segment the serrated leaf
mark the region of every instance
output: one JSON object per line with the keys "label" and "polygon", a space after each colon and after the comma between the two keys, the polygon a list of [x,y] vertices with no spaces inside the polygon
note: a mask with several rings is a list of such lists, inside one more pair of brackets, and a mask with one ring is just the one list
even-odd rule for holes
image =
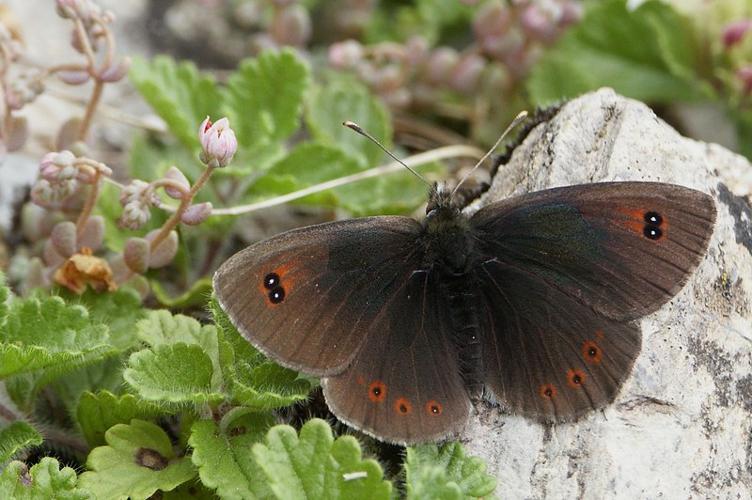
{"label": "serrated leaf", "polygon": [[106,432],[105,437],[108,446],[97,447],[90,453],[86,464],[89,471],[81,475],[79,484],[99,498],[116,499],[130,498],[136,500],[148,498],[158,490],[169,491],[197,476],[196,471],[188,457],[177,457],[167,434],[159,427],[154,424],[134,418],[130,425],[122,424],[115,425]]}
{"label": "serrated leaf", "polygon": [[308,65],[292,51],[287,49],[279,51],[264,51],[255,59],[247,59],[241,62],[236,72],[229,76],[224,109],[241,145],[249,148],[260,144],[280,141],[291,135],[298,127],[304,93],[308,85],[309,75]]}
{"label": "serrated leaf", "polygon": [[226,379],[230,385],[233,399],[239,404],[251,406],[256,409],[272,409],[287,406],[306,399],[312,387],[310,381],[299,376],[296,372],[280,366],[268,359],[239,334],[215,299],[210,300],[209,307],[217,327],[222,333],[222,337],[232,346],[233,360],[222,364]]}
{"label": "serrated leaf", "polygon": [[10,459],[20,451],[31,446],[35,446],[40,445],[43,441],[41,434],[32,426],[26,422],[20,421],[15,421],[0,429],[0,464],[4,463]]}
{"label": "serrated leaf", "polygon": [[187,149],[193,150],[199,147],[198,132],[199,125],[206,116],[217,118],[216,114],[220,108],[221,96],[214,80],[209,74],[199,72],[192,62],[177,62],[168,56],[158,56],[150,61],[135,58],[129,74],[131,81],[144,98],[154,110],[166,123],[171,131]]}
{"label": "serrated leaf", "polygon": [[392,129],[389,114],[385,107],[361,84],[351,80],[334,79],[325,85],[316,87],[306,106],[306,122],[314,138],[322,144],[339,148],[358,162],[358,166],[362,169],[376,166],[384,161],[384,152],[370,141],[341,124],[347,120],[355,122],[390,149],[392,140]]}
{"label": "serrated leaf", "polygon": [[109,390],[115,392],[121,392],[125,384],[122,376],[123,368],[126,358],[122,356],[113,356],[101,362],[87,365],[67,373],[65,377],[61,377],[53,381],[50,387],[56,394],[61,403],[70,414],[74,414],[79,403],[81,396],[87,391]]}
{"label": "serrated leaf", "polygon": [[159,416],[164,412],[158,405],[143,401],[130,394],[117,396],[108,391],[101,391],[97,393],[85,392],[80,398],[76,412],[77,421],[88,444],[93,447],[105,444],[105,434],[108,429],[117,424],[130,423],[132,419],[137,418],[143,420]]}
{"label": "serrated leaf", "polygon": [[124,288],[111,293],[99,293],[89,290],[79,298],[81,304],[86,307],[93,322],[105,324],[109,327],[109,343],[122,350],[126,350],[137,345],[138,339],[133,333],[133,324],[143,318],[145,313],[141,298],[137,292],[131,289]]}
{"label": "serrated leaf", "polygon": [[6,325],[0,334],[0,379],[19,374],[45,369],[38,377],[37,387],[47,383],[56,377],[85,365],[102,360],[117,353],[117,349],[110,345],[108,330],[105,325],[93,323],[85,307],[74,305],[66,305],[60,297],[46,297],[16,300],[8,312]]}
{"label": "serrated leaf", "polygon": [[251,452],[251,446],[262,439],[265,433],[274,422],[273,416],[269,414],[255,414],[236,420],[229,428],[222,430],[214,421],[198,421],[193,424],[189,444],[193,448],[192,461],[198,468],[200,477],[203,484],[215,490],[220,497],[228,499],[255,498],[267,498],[271,496],[271,492],[263,479],[262,473]]}
{"label": "serrated leaf", "polygon": [[696,76],[695,41],[692,37],[691,24],[666,3],[652,0],[643,3],[634,9],[628,8],[626,0],[609,0],[601,2],[592,2],[581,22],[569,29],[557,45],[535,65],[526,86],[535,105],[543,105],[605,86],[611,87],[623,95],[642,100],[656,102],[674,102],[678,100],[692,100],[702,97],[705,91],[699,84]]}
{"label": "serrated leaf", "polygon": [[158,345],[152,349],[147,349],[131,354],[123,377],[142,399],[149,401],[164,401],[172,403],[220,403],[225,397],[219,386],[212,383],[215,372],[211,358],[203,351],[202,347],[196,344],[175,343],[167,345]]}
{"label": "serrated leaf", "polygon": [[302,427],[299,436],[292,427],[285,425],[274,426],[268,433],[264,444],[258,443],[253,446],[253,454],[264,474],[270,488],[276,497],[281,499],[330,498],[359,498],[390,499],[392,484],[384,479],[380,465],[375,460],[362,460],[360,446],[353,436],[343,436],[334,440],[329,425],[321,419],[312,419]]}
{"label": "serrated leaf", "polygon": [[57,460],[49,457],[45,457],[30,469],[23,462],[13,461],[0,474],[0,498],[18,500],[33,500],[44,499],[67,500],[83,500],[93,498],[91,494],[84,489],[78,487],[76,473],[71,467],[61,467]]}
{"label": "serrated leaf", "polygon": [[479,457],[466,457],[462,446],[458,443],[446,443],[440,447],[436,445],[425,445],[407,448],[407,458],[405,464],[408,498],[420,499],[425,498],[458,499],[470,497],[483,497],[491,494],[496,486],[496,479],[485,472],[487,466]]}

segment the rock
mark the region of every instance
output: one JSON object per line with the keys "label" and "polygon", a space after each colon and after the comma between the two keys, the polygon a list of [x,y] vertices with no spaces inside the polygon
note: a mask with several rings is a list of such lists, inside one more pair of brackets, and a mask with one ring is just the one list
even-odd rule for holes
{"label": "rock", "polygon": [[752,483],[752,215],[748,196],[752,189],[752,166],[747,160],[716,145],[702,143],[682,137],[642,103],[619,96],[609,89],[602,89],[566,103],[556,115],[534,127],[496,175],[491,189],[480,203],[556,186],[615,180],[647,180],[677,183],[714,195],[719,215],[707,255],[684,289],[669,303],[641,321],[643,346],[632,373],[613,405],[573,423],[544,426],[518,416],[510,416],[487,403],[481,403],[463,438],[469,453],[485,458],[504,498],[750,498]]}

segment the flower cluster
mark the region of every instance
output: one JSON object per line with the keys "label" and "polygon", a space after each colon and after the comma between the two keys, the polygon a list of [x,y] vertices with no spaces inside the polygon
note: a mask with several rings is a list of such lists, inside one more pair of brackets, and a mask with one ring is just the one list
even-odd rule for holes
{"label": "flower cluster", "polygon": [[395,107],[404,107],[412,105],[428,106],[436,102],[440,92],[450,90],[463,95],[471,95],[478,90],[485,70],[491,63],[503,67],[509,87],[524,78],[544,47],[556,41],[568,27],[579,20],[582,14],[581,3],[571,0],[554,0],[506,2],[491,0],[480,5],[474,15],[473,24],[474,43],[461,50],[450,46],[431,47],[423,37],[412,37],[403,46],[391,42],[368,46],[351,39],[332,45],[329,50],[329,62],[335,68],[353,71],[389,104]]}
{"label": "flower cluster", "polygon": [[[237,150],[237,141],[228,120],[223,118],[214,123],[207,117],[199,126],[199,138],[202,146],[201,157],[207,168],[193,186],[177,166],[170,167],[162,178],[149,182],[135,179],[125,186],[111,180],[112,171],[105,165],[67,150],[45,154],[39,166],[39,176],[31,191],[32,205],[22,210],[25,235],[32,241],[45,240],[41,258],[31,259],[26,286],[44,286],[55,282],[80,294],[89,286],[97,290],[111,290],[126,282],[147,294],[148,288],[141,275],[148,270],[167,266],[175,257],[178,247],[178,235],[175,229],[178,224],[198,225],[212,214],[212,203],[194,203],[194,198],[214,170],[228,165]],[[140,229],[150,221],[152,208],[167,208],[174,213],[161,227],[151,230],[143,237],[131,237],[126,241],[123,251],[107,260],[94,254],[103,244],[105,222],[103,217],[91,215],[104,180],[120,187],[120,203],[123,209],[118,222],[120,227],[132,230]],[[158,189],[170,198],[179,201],[179,205],[171,209],[159,200]],[[76,223],[66,218],[72,207],[80,211]]]}

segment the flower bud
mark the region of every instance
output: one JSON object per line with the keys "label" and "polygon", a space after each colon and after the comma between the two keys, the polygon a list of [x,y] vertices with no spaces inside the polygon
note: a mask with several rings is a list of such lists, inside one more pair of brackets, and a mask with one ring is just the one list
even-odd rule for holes
{"label": "flower bud", "polygon": [[198,225],[205,221],[211,214],[213,208],[211,202],[206,202],[189,206],[181,216],[181,222],[188,225]]}
{"label": "flower bud", "polygon": [[87,247],[96,250],[100,248],[103,242],[105,227],[105,222],[103,216],[96,215],[89,218],[84,225],[84,226],[78,239],[78,247]]}
{"label": "flower bud", "polygon": [[742,41],[746,34],[752,27],[752,19],[745,19],[733,22],[726,25],[723,31],[722,37],[723,45],[727,48],[737,44]]}
{"label": "flower bud", "polygon": [[481,8],[477,10],[473,23],[473,28],[477,38],[482,38],[492,36],[499,36],[505,34],[511,23],[511,15],[508,7],[498,0],[485,3]]}
{"label": "flower bud", "polygon": [[[158,246],[151,250],[149,267],[154,269],[166,266],[174,259],[178,249],[178,237],[177,232],[173,230]],[[159,228],[148,233],[145,238],[150,242],[155,238],[160,231]]]}
{"label": "flower bud", "polygon": [[182,186],[184,190],[182,191],[174,187],[167,186],[165,189],[166,194],[172,198],[179,200],[183,198],[184,194],[188,192],[191,187],[189,182],[181,170],[174,166],[171,166],[164,175],[164,178],[174,182]]}
{"label": "flower bud", "polygon": [[453,70],[449,82],[453,89],[466,93],[474,91],[478,84],[480,77],[485,65],[485,59],[478,55],[473,53],[468,53],[463,56]]}
{"label": "flower bud", "polygon": [[59,71],[57,74],[58,78],[63,82],[70,85],[81,85],[89,81],[90,75],[88,71],[84,70],[78,71]]}
{"label": "flower bud", "polygon": [[310,17],[306,8],[299,5],[291,5],[276,12],[269,30],[271,35],[276,42],[282,45],[302,46],[309,40],[312,30]]}
{"label": "flower bud", "polygon": [[77,245],[76,224],[70,221],[61,221],[54,227],[50,236],[50,240],[58,254],[64,257],[69,257],[75,253],[77,249]]}
{"label": "flower bud", "polygon": [[49,238],[44,244],[42,256],[46,265],[52,268],[54,268],[62,264],[66,260],[63,256],[59,254],[55,248],[55,246]]}
{"label": "flower bud", "polygon": [[129,238],[125,244],[123,252],[123,258],[125,263],[132,272],[139,274],[145,273],[149,269],[150,243],[145,238]]}
{"label": "flower bud", "polygon": [[440,47],[434,51],[430,56],[426,68],[426,76],[429,82],[436,83],[445,83],[451,73],[452,69],[456,66],[459,59],[459,55],[455,49],[447,47]]}
{"label": "flower bud", "polygon": [[118,221],[119,226],[128,229],[135,230],[140,228],[149,221],[151,213],[148,205],[134,201],[125,204],[120,218]]}
{"label": "flower bud", "polygon": [[349,69],[355,66],[363,57],[363,46],[356,40],[349,39],[342,42],[332,44],[329,48],[328,57],[330,66],[340,69]]}
{"label": "flower bud", "polygon": [[112,64],[103,70],[99,75],[99,80],[106,82],[116,82],[121,80],[127,73],[131,64],[131,59],[127,57],[116,64]]}
{"label": "flower bud", "polygon": [[202,147],[201,160],[209,166],[216,167],[223,167],[230,163],[237,149],[237,142],[234,131],[230,128],[228,118],[223,118],[212,124],[208,116],[200,126],[199,133],[199,137]]}
{"label": "flower bud", "polygon": [[523,29],[532,39],[536,39],[545,43],[549,43],[554,41],[560,33],[558,29],[551,13],[537,4],[529,4],[523,11],[520,17],[520,24]]}

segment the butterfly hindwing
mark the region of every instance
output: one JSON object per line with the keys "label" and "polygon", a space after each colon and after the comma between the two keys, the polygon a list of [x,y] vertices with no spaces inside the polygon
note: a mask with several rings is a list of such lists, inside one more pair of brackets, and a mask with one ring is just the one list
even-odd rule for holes
{"label": "butterfly hindwing", "polygon": [[481,244],[482,255],[521,267],[583,304],[604,315],[621,320],[635,319],[657,310],[680,290],[705,253],[715,220],[715,208],[712,198],[704,193],[680,186],[649,182],[621,182],[581,185],[546,190],[504,200],[481,209],[470,219]]}
{"label": "butterfly hindwing", "polygon": [[406,267],[415,253],[416,241],[420,226],[415,220],[404,217],[370,217],[323,224],[290,231],[250,246],[232,257],[221,266],[214,278],[214,289],[220,304],[245,338],[266,354],[285,366],[319,376],[340,373],[352,360],[363,342],[372,322],[402,285],[399,281],[413,270]]}
{"label": "butterfly hindwing", "polygon": [[640,350],[641,338],[639,327],[632,322],[620,322],[598,314],[524,269],[494,259],[481,264],[477,272],[477,282],[481,284],[483,311],[480,321],[484,328],[483,343],[483,365],[486,385],[497,398],[507,404],[513,412],[545,421],[556,422],[570,420],[612,402],[626,379]]}
{"label": "butterfly hindwing", "polygon": [[447,305],[439,292],[436,275],[424,270],[419,270],[405,275],[400,288],[392,296],[370,325],[367,339],[350,367],[341,374],[321,380],[327,403],[337,417],[352,426],[386,441],[403,444],[438,440],[460,429],[467,419],[470,409],[470,400],[460,373],[457,350],[452,342],[451,322]]}

